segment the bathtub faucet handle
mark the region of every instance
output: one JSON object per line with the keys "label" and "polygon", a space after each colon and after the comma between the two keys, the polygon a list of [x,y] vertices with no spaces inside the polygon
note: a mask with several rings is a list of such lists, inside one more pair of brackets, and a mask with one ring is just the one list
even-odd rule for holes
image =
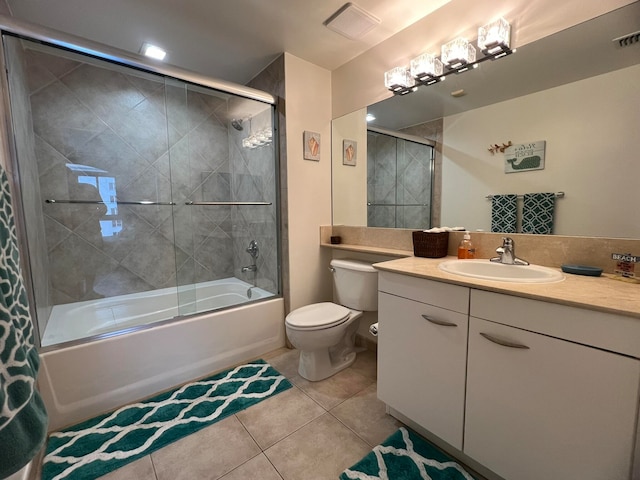
{"label": "bathtub faucet handle", "polygon": [[259,253],[259,248],[257,243],[255,240],[251,240],[247,249],[246,250],[247,254],[248,252],[254,260],[258,257]]}

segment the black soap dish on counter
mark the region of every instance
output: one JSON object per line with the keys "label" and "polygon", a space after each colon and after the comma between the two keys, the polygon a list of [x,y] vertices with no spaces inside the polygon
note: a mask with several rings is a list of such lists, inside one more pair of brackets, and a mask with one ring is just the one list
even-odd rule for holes
{"label": "black soap dish on counter", "polygon": [[561,268],[563,272],[572,274],[590,276],[594,276],[596,277],[601,275],[603,271],[601,268],[594,267],[590,266],[576,265],[562,265]]}

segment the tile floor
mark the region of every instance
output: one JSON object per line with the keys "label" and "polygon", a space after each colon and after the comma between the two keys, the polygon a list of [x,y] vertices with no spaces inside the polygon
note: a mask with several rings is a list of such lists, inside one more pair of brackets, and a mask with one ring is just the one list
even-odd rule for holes
{"label": "tile floor", "polygon": [[399,427],[400,423],[385,413],[385,406],[376,397],[376,355],[370,351],[359,353],[356,362],[349,368],[323,381],[310,383],[297,374],[298,354],[296,350],[281,349],[262,357],[290,380],[294,386],[290,389],[182,439],[101,478],[105,480],[153,480],[210,479],[233,480],[248,479],[271,480],[336,480],[342,471],[356,462]]}

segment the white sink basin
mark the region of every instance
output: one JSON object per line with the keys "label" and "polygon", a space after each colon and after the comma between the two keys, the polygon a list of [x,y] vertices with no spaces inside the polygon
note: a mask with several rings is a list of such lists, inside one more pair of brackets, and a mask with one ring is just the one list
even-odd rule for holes
{"label": "white sink basin", "polygon": [[509,265],[493,262],[486,259],[482,260],[453,260],[445,261],[439,264],[439,269],[449,273],[481,279],[514,283],[552,283],[564,280],[564,275],[559,271],[545,267],[536,265]]}

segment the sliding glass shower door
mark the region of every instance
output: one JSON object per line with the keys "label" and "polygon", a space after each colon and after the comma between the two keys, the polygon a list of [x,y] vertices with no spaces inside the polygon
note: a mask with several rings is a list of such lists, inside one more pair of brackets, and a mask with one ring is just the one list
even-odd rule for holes
{"label": "sliding glass shower door", "polygon": [[[276,156],[272,141],[274,129],[272,105],[8,35],[3,37],[8,68],[12,119],[20,183],[19,187],[33,281],[32,286],[42,344],[47,346],[255,300],[279,294],[277,193]],[[248,252],[251,241],[258,247],[257,255]]]}

